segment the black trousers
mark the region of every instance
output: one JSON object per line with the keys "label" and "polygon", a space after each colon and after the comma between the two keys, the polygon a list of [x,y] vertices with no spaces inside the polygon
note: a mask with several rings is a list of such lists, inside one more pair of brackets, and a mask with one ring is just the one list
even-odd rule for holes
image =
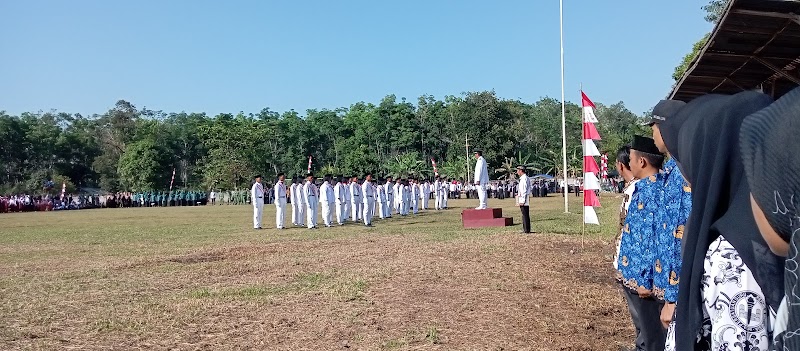
{"label": "black trousers", "polygon": [[635,328],[636,333],[635,350],[658,351],[663,351],[665,346],[667,330],[663,328],[660,318],[661,310],[664,303],[652,297],[644,299],[640,298],[636,292],[622,285],[621,285]]}
{"label": "black trousers", "polygon": [[522,216],[522,220],[523,232],[525,233],[529,233],[531,232],[530,223],[530,219],[529,206],[519,206],[521,211]]}

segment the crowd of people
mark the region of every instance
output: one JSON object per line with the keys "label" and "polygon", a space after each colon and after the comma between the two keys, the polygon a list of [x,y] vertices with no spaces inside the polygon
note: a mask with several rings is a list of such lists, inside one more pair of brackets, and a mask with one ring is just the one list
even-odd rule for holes
{"label": "crowd of people", "polygon": [[670,100],[661,101],[653,108],[652,137],[636,137],[631,144],[618,150],[616,168],[626,181],[620,213],[620,226],[614,261],[614,267],[636,331],[635,350],[800,350],[800,287],[798,283],[798,246],[800,235],[800,142],[796,135],[800,128],[800,87],[774,101],[762,92],[748,91],[732,95],[707,95],[686,103]]}

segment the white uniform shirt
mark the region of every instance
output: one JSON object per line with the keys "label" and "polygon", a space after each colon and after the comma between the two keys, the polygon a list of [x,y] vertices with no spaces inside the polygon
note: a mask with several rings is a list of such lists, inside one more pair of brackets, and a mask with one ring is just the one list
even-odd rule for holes
{"label": "white uniform shirt", "polygon": [[362,202],[362,198],[361,194],[362,190],[361,186],[357,183],[355,182],[351,182],[350,185],[350,190],[351,202],[355,203],[359,203]]}
{"label": "white uniform shirt", "polygon": [[337,183],[334,187],[334,196],[337,204],[340,204],[345,203],[344,191],[344,187],[341,182],[337,182]]}
{"label": "white uniform shirt", "polygon": [[517,197],[517,204],[524,206],[529,206],[529,196],[531,192],[531,188],[528,176],[523,174],[519,179],[517,194],[516,199]]}
{"label": "white uniform shirt", "polygon": [[[282,181],[278,181],[275,185],[274,188],[274,192],[276,200],[282,199],[280,198],[286,199],[287,193],[286,195],[286,190],[285,185]],[[277,200],[276,203],[278,202]]]}
{"label": "white uniform shirt", "polygon": [[257,182],[255,182],[252,187],[251,190],[251,194],[252,202],[254,205],[261,204],[263,205],[264,201],[264,189],[262,184]]}
{"label": "white uniform shirt", "polygon": [[319,200],[321,203],[326,201],[329,203],[334,203],[336,199],[334,195],[334,190],[331,186],[329,182],[325,181],[322,185],[320,191],[321,195]]}
{"label": "white uniform shirt", "polygon": [[306,204],[310,204],[315,202],[316,200],[317,202],[318,194],[318,190],[316,186],[313,182],[307,181],[303,187],[303,196]]}
{"label": "white uniform shirt", "polygon": [[475,172],[474,183],[478,183],[481,185],[485,185],[489,183],[487,164],[484,158],[480,156],[477,161],[475,168]]}
{"label": "white uniform shirt", "polygon": [[375,189],[372,184],[371,182],[365,180],[362,184],[361,187],[362,193],[363,203],[368,203],[368,201],[375,201]]}

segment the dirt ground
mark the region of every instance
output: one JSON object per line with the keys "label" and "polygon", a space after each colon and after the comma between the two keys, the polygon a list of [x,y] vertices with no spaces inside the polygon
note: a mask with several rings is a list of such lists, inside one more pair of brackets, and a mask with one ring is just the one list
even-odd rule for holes
{"label": "dirt ground", "polygon": [[[609,240],[587,239],[583,245],[577,236],[554,234],[520,235],[517,227],[467,232],[457,227],[459,210],[377,222],[374,231],[347,225],[322,234],[308,234],[304,229],[252,232],[240,226],[250,207],[222,208],[89,210],[74,213],[2,215],[11,231],[0,236],[0,297],[3,301],[0,319],[0,349],[104,350],[111,349],[197,350],[617,350],[634,339],[625,303],[611,277]],[[88,218],[107,218],[105,230],[84,230]],[[187,229],[185,223],[194,223],[208,229]]]}

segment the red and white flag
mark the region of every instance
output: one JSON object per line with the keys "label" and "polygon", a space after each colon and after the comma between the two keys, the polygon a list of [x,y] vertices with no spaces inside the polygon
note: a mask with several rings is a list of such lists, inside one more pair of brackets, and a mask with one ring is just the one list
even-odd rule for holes
{"label": "red and white flag", "polygon": [[312,173],[311,172],[312,162],[312,156],[310,155],[308,159],[307,175],[308,174]]}
{"label": "red and white flag", "polygon": [[174,178],[175,178],[176,170],[177,169],[173,168],[172,176],[171,178],[169,190],[171,192],[173,188]]}
{"label": "red and white flag", "polygon": [[600,183],[596,175],[602,171],[594,158],[601,155],[594,142],[596,140],[601,140],[600,136],[595,126],[598,121],[594,113],[595,104],[581,91],[583,111],[583,135],[582,139],[584,166],[583,165],[584,184],[583,188],[584,200],[584,223],[599,225],[599,220],[593,207],[600,207],[599,199],[595,191],[600,189]]}
{"label": "red and white flag", "polygon": [[66,186],[65,182],[62,182],[61,198],[62,200],[65,196]]}
{"label": "red and white flag", "polygon": [[605,153],[601,156],[601,176],[604,180],[608,178],[608,155],[609,154]]}
{"label": "red and white flag", "polygon": [[433,158],[431,158],[431,160],[435,176],[437,176],[439,175],[435,159]]}

